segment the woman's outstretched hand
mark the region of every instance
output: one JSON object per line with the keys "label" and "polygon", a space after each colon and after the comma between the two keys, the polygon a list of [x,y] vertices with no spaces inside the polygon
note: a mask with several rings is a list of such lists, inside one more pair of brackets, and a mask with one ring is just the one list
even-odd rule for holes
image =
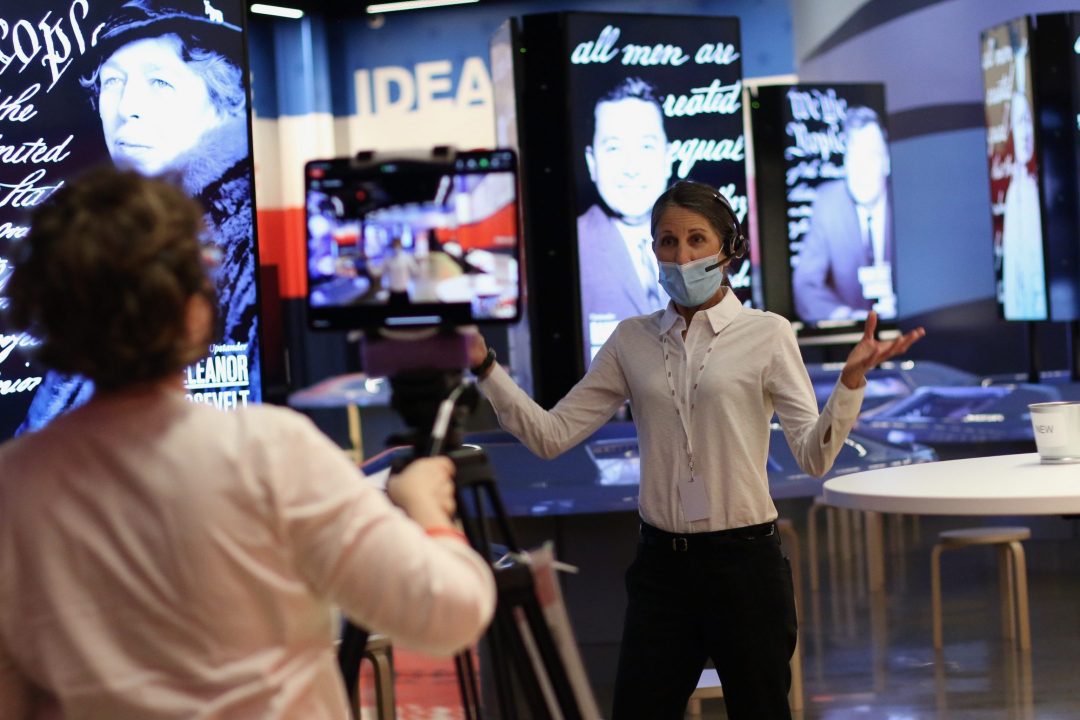
{"label": "woman's outstretched hand", "polygon": [[475,331],[469,335],[467,340],[468,344],[467,348],[469,367],[475,367],[481,364],[484,360],[488,351],[488,347],[484,338],[478,331]]}
{"label": "woman's outstretched hand", "polygon": [[877,319],[877,312],[871,311],[867,317],[864,333],[858,344],[853,348],[846,361],[841,374],[841,382],[850,389],[856,389],[864,384],[866,372],[883,362],[906,352],[910,346],[926,335],[924,328],[919,327],[891,341],[880,341],[875,338]]}

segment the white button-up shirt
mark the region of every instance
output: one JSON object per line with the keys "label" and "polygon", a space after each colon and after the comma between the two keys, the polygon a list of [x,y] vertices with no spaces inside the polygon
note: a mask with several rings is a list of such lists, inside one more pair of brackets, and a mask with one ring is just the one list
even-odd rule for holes
{"label": "white button-up shirt", "polygon": [[[772,521],[778,515],[769,494],[766,470],[771,418],[777,413],[788,442],[802,470],[819,477],[828,471],[855,421],[862,402],[863,389],[850,390],[838,382],[821,414],[790,323],[777,314],[742,307],[732,292],[726,291],[721,303],[694,315],[689,329],[670,303],[664,311],[623,320],[595,357],[588,372],[550,412],[542,409],[498,367],[480,384],[503,426],[541,457],[552,458],[582,441],[608,420],[628,398],[639,436],[641,474],[639,508],[642,519],[658,528],[679,533],[721,530]],[[687,520],[679,499],[678,484],[690,477],[692,451],[695,477],[706,481],[708,514],[705,520]]]}

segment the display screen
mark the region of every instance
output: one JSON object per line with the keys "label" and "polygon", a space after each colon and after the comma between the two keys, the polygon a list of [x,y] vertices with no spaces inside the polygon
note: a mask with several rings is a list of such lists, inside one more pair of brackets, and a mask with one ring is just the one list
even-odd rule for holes
{"label": "display screen", "polygon": [[[7,305],[3,295],[22,242],[29,232],[30,213],[70,179],[93,166],[108,163],[153,175],[168,173],[206,207],[204,240],[209,256],[219,259],[213,278],[220,305],[218,333],[207,358],[186,370],[185,383],[189,400],[230,408],[261,400],[256,276],[257,262],[254,234],[247,81],[243,26],[246,6],[238,0],[184,0],[121,2],[114,0],[41,0],[9,5],[0,24],[0,292],[0,311]],[[94,393],[91,381],[51,372],[33,357],[39,339],[5,326],[0,312],[0,439],[42,427],[59,414],[86,401]]]}
{"label": "display screen", "polygon": [[1023,17],[984,31],[981,35],[982,65],[987,135],[987,155],[989,168],[996,296],[1004,319],[1035,321],[1048,319],[1044,237],[1041,213],[1039,172],[1036,150],[1035,112],[1028,19]]}
{"label": "display screen", "polygon": [[[689,179],[713,186],[728,199],[741,223],[747,210],[739,25],[736,18],[571,14],[566,19],[569,94],[568,103],[574,157],[573,172],[581,310],[586,366],[621,319],[665,308],[669,298],[658,282],[659,268],[651,247],[650,213],[655,200],[672,182]],[[749,304],[752,292],[750,258],[734,261],[728,271],[730,283],[740,300]]]}
{"label": "display screen", "polygon": [[873,309],[883,321],[897,317],[893,207],[890,177],[891,171],[883,85],[877,84],[767,86],[760,88],[751,104],[757,194],[755,199],[765,261],[772,267],[766,269],[766,307],[809,326],[862,321]]}
{"label": "display screen", "polygon": [[[1072,41],[1071,66],[1071,97],[1072,103],[1071,112],[1073,123],[1073,129],[1076,136],[1080,138],[1080,13],[1071,13],[1068,17],[1067,23]],[[1080,168],[1080,142],[1073,144],[1076,161],[1076,167]]]}
{"label": "display screen", "polygon": [[309,320],[314,328],[352,328],[516,321],[520,311],[520,276],[516,160],[512,150],[463,153],[448,161],[386,160],[364,162],[348,159],[312,161],[305,167]]}

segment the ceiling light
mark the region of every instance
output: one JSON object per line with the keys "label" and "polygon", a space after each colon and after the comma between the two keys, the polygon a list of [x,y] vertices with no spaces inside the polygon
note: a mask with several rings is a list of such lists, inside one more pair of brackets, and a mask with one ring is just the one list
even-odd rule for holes
{"label": "ceiling light", "polygon": [[419,9],[465,4],[479,2],[479,0],[403,0],[395,2],[374,3],[367,6],[366,13],[373,14]]}
{"label": "ceiling light", "polygon": [[253,13],[293,19],[298,19],[303,17],[304,13],[301,9],[290,8],[264,4],[252,4],[249,9]]}

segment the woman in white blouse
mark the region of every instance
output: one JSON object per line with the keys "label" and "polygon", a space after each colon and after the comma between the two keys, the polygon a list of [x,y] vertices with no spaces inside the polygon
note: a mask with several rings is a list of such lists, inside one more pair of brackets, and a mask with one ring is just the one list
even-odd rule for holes
{"label": "woman in white blouse", "polygon": [[732,258],[745,254],[746,242],[729,202],[708,185],[680,181],[654,203],[651,225],[662,285],[672,299],[666,309],[621,322],[575,387],[549,412],[539,407],[493,362],[481,336],[475,336],[469,354],[501,424],[541,457],[553,458],[586,438],[629,399],[638,432],[641,462],[639,509],[641,520],[637,556],[626,575],[628,602],[615,689],[613,720],[681,718],[707,657],[713,659],[723,685],[729,718],[749,720],[788,717],[789,664],[797,633],[790,568],[781,552],[766,472],[770,422],[775,410],[800,467],[817,477],[828,471],[859,412],[867,370],[903,352],[925,332],[920,328],[888,343],[875,340],[876,315],[871,313],[861,340],[850,353],[834,391],[820,414],[790,323],[779,315],[743,307],[721,279]]}

